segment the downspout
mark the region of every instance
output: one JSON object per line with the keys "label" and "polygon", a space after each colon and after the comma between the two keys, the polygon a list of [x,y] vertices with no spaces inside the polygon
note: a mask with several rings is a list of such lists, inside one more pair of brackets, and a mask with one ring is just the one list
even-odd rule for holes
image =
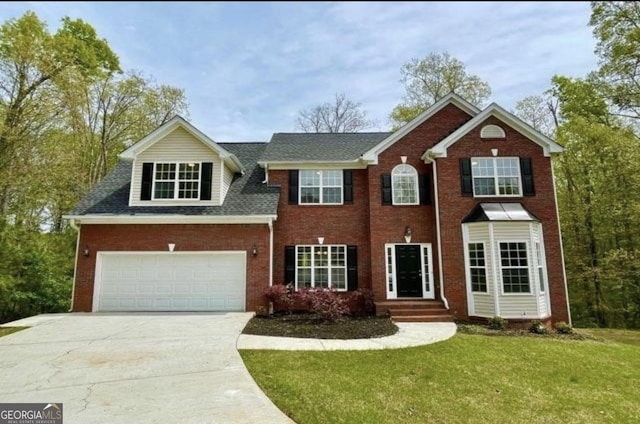
{"label": "downspout", "polygon": [[270,253],[269,260],[269,286],[273,286],[273,266],[274,256],[273,249],[274,243],[273,220],[274,219],[270,219],[268,224],[270,233],[269,236],[269,249]]}
{"label": "downspout", "polygon": [[264,181],[261,182],[264,184],[268,184],[269,180],[268,168],[268,164],[265,164],[264,167],[265,178]]}
{"label": "downspout", "polygon": [[76,279],[77,273],[77,269],[79,250],[80,232],[80,228],[76,224],[75,219],[70,219],[69,222],[70,226],[77,232],[75,253],[74,270],[72,286],[72,292],[71,303],[70,307],[69,312],[73,312],[75,293]]}
{"label": "downspout", "polygon": [[[563,244],[561,227],[557,197],[557,192],[555,180],[555,176],[553,163],[552,156],[550,156],[550,161],[552,177],[552,181],[554,192],[554,200],[557,223],[558,223],[558,232],[560,247],[560,254],[563,277],[565,294],[567,311],[568,317],[568,324],[572,326],[572,320],[570,306],[568,289],[565,265],[564,250]],[[551,311],[551,302],[549,302],[549,308],[551,312],[551,316],[553,316],[553,311]],[[549,301],[551,297],[549,292],[548,294]],[[546,289],[550,291],[550,286]],[[546,257],[545,259],[545,268],[546,266]],[[545,256],[546,254],[546,248],[545,250]],[[548,267],[547,272],[548,274]]]}
{"label": "downspout", "polygon": [[446,308],[449,309],[449,305],[444,293],[443,274],[443,263],[442,252],[441,231],[440,223],[439,200],[438,184],[437,173],[436,160],[429,158],[429,160],[432,164],[434,188],[434,201],[435,205],[436,227],[436,231],[438,250],[439,280],[441,301],[442,300]]}

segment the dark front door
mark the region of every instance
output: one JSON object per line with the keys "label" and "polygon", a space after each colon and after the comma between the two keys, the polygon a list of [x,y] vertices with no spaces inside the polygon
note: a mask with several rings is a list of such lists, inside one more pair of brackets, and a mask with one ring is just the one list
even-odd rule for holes
{"label": "dark front door", "polygon": [[420,249],[420,245],[395,245],[397,293],[397,297],[422,297],[422,271]]}

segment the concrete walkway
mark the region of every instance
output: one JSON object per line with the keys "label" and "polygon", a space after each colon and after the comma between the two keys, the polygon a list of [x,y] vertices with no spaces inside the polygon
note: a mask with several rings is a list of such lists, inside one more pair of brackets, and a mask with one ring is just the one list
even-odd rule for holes
{"label": "concrete walkway", "polygon": [[245,367],[236,347],[237,338],[253,313],[134,313],[128,314],[61,314],[36,316],[4,325],[25,325],[31,328],[0,338],[0,402],[28,402],[63,403],[64,424],[163,423],[224,424],[247,423],[289,424],[294,423],[275,407],[255,383]]}
{"label": "concrete walkway", "polygon": [[238,349],[294,350],[368,350],[391,349],[425,345],[448,339],[456,333],[456,325],[452,323],[397,323],[399,332],[391,336],[370,339],[334,340],[261,336],[241,334],[236,345]]}

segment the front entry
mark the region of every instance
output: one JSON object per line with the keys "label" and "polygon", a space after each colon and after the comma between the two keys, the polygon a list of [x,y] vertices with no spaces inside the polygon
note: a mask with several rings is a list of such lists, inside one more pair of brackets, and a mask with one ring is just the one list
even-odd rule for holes
{"label": "front entry", "polygon": [[396,245],[395,250],[397,290],[398,297],[422,297],[422,263],[420,255],[420,245]]}
{"label": "front entry", "polygon": [[385,244],[386,255],[387,275],[387,299],[406,298],[415,298],[434,299],[433,272],[431,265],[431,244]]}

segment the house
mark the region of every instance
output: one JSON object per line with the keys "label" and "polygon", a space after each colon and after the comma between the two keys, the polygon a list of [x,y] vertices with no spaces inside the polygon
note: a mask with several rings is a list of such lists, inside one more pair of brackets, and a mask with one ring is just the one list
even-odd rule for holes
{"label": "house", "polygon": [[400,320],[472,319],[499,316],[513,320],[570,321],[551,157],[563,148],[494,103],[482,110],[451,93],[394,133],[357,133],[337,134],[275,133],[269,143],[217,143],[179,116],[174,118],[122,153],[120,163],[66,216],[79,232],[72,311],[264,311],[264,290],[271,284],[291,284],[295,287],[330,287],[341,292],[364,288],[373,290],[378,313],[390,313]]}

